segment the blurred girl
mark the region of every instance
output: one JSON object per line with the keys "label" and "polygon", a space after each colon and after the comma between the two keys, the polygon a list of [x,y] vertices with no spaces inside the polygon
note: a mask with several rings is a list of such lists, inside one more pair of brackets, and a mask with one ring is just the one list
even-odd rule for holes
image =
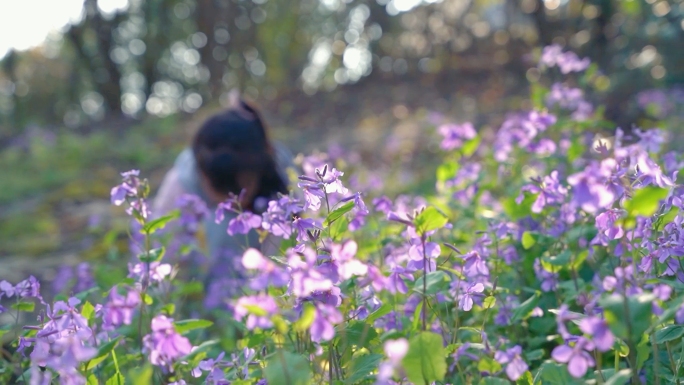
{"label": "blurred girl", "polygon": [[175,208],[178,200],[184,194],[193,194],[201,198],[209,209],[204,225],[208,252],[211,260],[208,280],[212,282],[216,278],[234,277],[243,252],[249,247],[260,248],[258,235],[253,229],[249,234],[227,235],[227,224],[236,214],[226,213],[226,218],[219,224],[215,224],[214,211],[218,204],[225,201],[231,194],[240,195],[242,209],[259,214],[266,210],[268,201],[276,198],[278,193],[288,194],[288,179],[286,168],[293,167],[291,154],[283,145],[269,141],[266,128],[257,110],[245,101],[235,98],[231,108],[208,119],[195,135],[191,148],[187,148],[178,156],[173,167],[166,175],[154,202],[153,214],[162,215]]}

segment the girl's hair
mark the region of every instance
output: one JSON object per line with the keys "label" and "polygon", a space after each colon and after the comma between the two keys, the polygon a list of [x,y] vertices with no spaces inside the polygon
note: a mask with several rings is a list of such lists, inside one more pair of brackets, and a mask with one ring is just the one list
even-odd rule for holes
{"label": "girl's hair", "polygon": [[279,174],[274,156],[274,150],[268,138],[266,130],[259,113],[255,108],[244,101],[240,100],[239,105],[209,118],[200,128],[194,138],[192,148],[199,169],[208,179],[214,189],[218,192],[224,194],[232,193],[238,195],[244,186],[239,186],[237,179],[238,173],[245,172],[252,172],[256,174],[259,181],[257,190],[249,204],[245,209],[254,211],[254,201],[257,197],[272,198],[277,192],[287,194],[287,184]]}

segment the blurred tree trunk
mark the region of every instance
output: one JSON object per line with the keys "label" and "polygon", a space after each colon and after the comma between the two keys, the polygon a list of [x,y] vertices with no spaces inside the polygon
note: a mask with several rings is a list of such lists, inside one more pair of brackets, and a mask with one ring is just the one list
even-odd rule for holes
{"label": "blurred tree trunk", "polygon": [[216,99],[220,96],[222,90],[221,86],[226,64],[216,59],[215,50],[224,45],[218,43],[216,39],[215,32],[217,27],[222,26],[229,32],[231,40],[236,38],[234,29],[229,27],[232,23],[228,22],[230,15],[234,15],[234,6],[230,0],[196,0],[196,18],[197,30],[206,36],[207,42],[203,47],[199,49],[201,61],[209,72],[208,91],[211,98]]}
{"label": "blurred tree trunk", "polygon": [[[107,107],[108,113],[121,113],[121,98],[122,94],[121,81],[122,74],[118,66],[112,59],[110,54],[115,45],[113,32],[127,17],[126,12],[118,12],[109,20],[103,18],[98,9],[98,0],[84,0],[85,18],[77,25],[71,25],[65,34],[73,45],[81,61],[85,66],[88,72],[97,92],[101,94]],[[94,42],[89,41],[89,36],[92,32],[95,38]]]}
{"label": "blurred tree trunk", "polygon": [[21,102],[16,90],[17,77],[16,76],[16,68],[18,56],[17,52],[13,49],[10,50],[2,61],[2,68],[6,75],[9,81],[11,81],[15,87],[12,97],[13,107],[9,119],[10,125],[16,129],[20,126],[21,114]]}

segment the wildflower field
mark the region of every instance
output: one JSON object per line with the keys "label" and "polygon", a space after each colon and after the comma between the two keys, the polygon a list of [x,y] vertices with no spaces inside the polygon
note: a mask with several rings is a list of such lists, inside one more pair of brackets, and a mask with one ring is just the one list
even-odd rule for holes
{"label": "wildflower field", "polygon": [[[161,217],[150,211],[148,201],[154,188],[137,169],[122,173],[122,182],[111,190],[111,202],[130,216],[130,261],[102,261],[109,274],[94,277],[86,264],[66,278],[53,302],[44,300],[37,278],[0,282],[0,313],[16,322],[0,325],[0,383],[55,384],[478,384],[680,384],[684,368],[684,212],[684,190],[676,178],[684,163],[680,153],[664,151],[671,134],[679,130],[669,118],[684,101],[681,91],[648,91],[637,102],[654,116],[654,127],[619,129],[601,119],[601,108],[585,98],[601,77],[597,67],[556,45],[543,49],[537,70],[542,77],[532,85],[531,110],[512,112],[492,137],[484,137],[468,122],[453,123],[432,115],[427,123],[440,142],[441,163],[423,167],[420,172],[436,175],[437,183],[427,191],[405,191],[399,196],[385,196],[385,177],[365,167],[347,150],[302,158],[300,173],[292,176],[292,193],[270,202],[263,216],[241,210],[237,196],[210,210],[195,196],[182,196],[175,212]],[[201,222],[208,216],[228,223],[228,233],[238,237],[257,232],[261,239],[279,239],[275,254],[249,249],[234,258],[236,274],[206,282],[207,267],[201,240]]]}

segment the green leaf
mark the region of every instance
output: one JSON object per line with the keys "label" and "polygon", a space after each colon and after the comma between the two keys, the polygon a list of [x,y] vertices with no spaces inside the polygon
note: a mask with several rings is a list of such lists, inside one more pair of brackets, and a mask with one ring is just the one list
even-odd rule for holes
{"label": "green leaf", "polygon": [[422,276],[416,279],[413,290],[420,294],[423,294],[423,281],[426,280],[426,294],[431,295],[443,291],[447,289],[451,280],[448,274],[440,270],[439,270],[428,273],[426,276]]}
{"label": "green leaf", "polygon": [[119,372],[117,372],[110,378],[106,381],[106,385],[125,385],[125,379],[123,375]]}
{"label": "green leaf", "polygon": [[495,377],[483,377],[479,383],[481,385],[510,385],[511,382],[507,380],[501,378]]}
{"label": "green leaf", "polygon": [[365,322],[359,321],[353,321],[346,324],[338,325],[336,336],[342,341],[341,346],[350,345],[355,345],[358,347],[369,347],[371,341],[378,337],[378,333],[373,326]]}
{"label": "green leaf", "polygon": [[684,326],[680,325],[669,325],[664,328],[659,330],[655,334],[655,339],[656,343],[661,344],[659,343],[664,343],[680,338],[684,333]]}
{"label": "green leaf", "polygon": [[93,374],[90,374],[87,378],[87,385],[99,385],[99,381],[97,377]]}
{"label": "green leaf", "polygon": [[489,309],[494,307],[496,303],[496,299],[495,297],[490,295],[484,299],[483,306],[484,309]]}
{"label": "green leaf", "polygon": [[444,182],[451,179],[455,177],[460,167],[458,163],[451,161],[442,164],[437,168],[436,175],[438,182]]}
{"label": "green leaf", "polygon": [[[628,341],[631,336],[634,343],[641,339],[641,335],[649,328],[653,314],[651,310],[654,296],[650,294],[644,294],[628,297],[625,304],[625,299],[622,295],[615,294],[599,299],[599,304],[603,307],[604,311],[605,319],[614,335],[619,338]],[[628,324],[631,328],[631,334],[628,329]]]}
{"label": "green leaf", "polygon": [[282,350],[278,350],[272,355],[263,371],[269,385],[308,385],[311,377],[311,372],[308,360],[302,356]]}
{"label": "green leaf", "polygon": [[141,229],[140,232],[142,234],[153,234],[157,231],[164,228],[169,222],[179,217],[180,215],[180,210],[175,210],[170,214],[166,215],[146,223]]}
{"label": "green leaf", "polygon": [[181,360],[185,361],[190,361],[197,356],[210,350],[214,345],[218,345],[220,341],[216,340],[210,340],[202,343],[198,346],[193,349],[191,353],[190,353]]}
{"label": "green leaf", "polygon": [[87,320],[91,320],[91,319],[95,313],[95,310],[92,304],[88,301],[86,301],[82,307],[81,311],[81,315]]}
{"label": "green leaf", "polygon": [[532,213],[531,208],[536,199],[536,194],[524,193],[524,197],[523,201],[518,204],[515,197],[510,197],[504,200],[502,203],[504,210],[511,219],[515,221],[522,219],[531,215]]}
{"label": "green leaf", "polygon": [[647,361],[650,356],[652,348],[649,344],[649,338],[648,334],[643,333],[642,336],[641,342],[637,345],[636,349],[637,353],[637,370],[640,370],[643,366],[643,364]]}
{"label": "green leaf", "polygon": [[146,305],[152,305],[154,301],[154,300],[151,296],[146,293],[142,293],[142,297],[143,301]]}
{"label": "green leaf", "polygon": [[367,322],[372,324],[374,321],[385,315],[390,313],[392,310],[392,306],[388,303],[384,303],[383,305],[374,312],[369,315],[366,320]]}
{"label": "green leaf", "polygon": [[168,315],[173,315],[175,311],[175,305],[174,303],[170,303],[168,304],[167,304],[160,309],[160,311]]}
{"label": "green leaf", "polygon": [[436,208],[431,205],[424,210],[416,217],[414,222],[418,233],[423,234],[435,230],[439,229],[445,226],[448,222],[448,218]]}
{"label": "green leaf", "polygon": [[414,311],[412,325],[412,330],[418,330],[421,320],[421,312],[423,307],[424,301],[420,301],[417,305]]}
{"label": "green leaf", "polygon": [[536,291],[533,296],[529,298],[525,301],[519,306],[514,309],[512,317],[512,322],[520,321],[528,317],[532,310],[536,307],[538,303],[540,298],[540,293]]}
{"label": "green leaf", "polygon": [[413,336],[409,341],[409,349],[402,361],[403,367],[409,380],[414,383],[419,384],[430,383],[434,381],[442,381],[446,373],[447,367],[445,355],[446,355],[441,335],[430,332],[422,332]]}
{"label": "green leaf", "polygon": [[355,204],[353,200],[344,203],[343,205],[335,209],[329,213],[325,220],[323,224],[324,228],[329,226],[345,214],[352,210]]}
{"label": "green leaf", "polygon": [[629,217],[633,218],[639,216],[650,217],[656,212],[660,204],[660,201],[666,197],[668,193],[667,189],[651,186],[637,190],[634,194],[633,198],[625,203],[625,209],[627,210]]}
{"label": "green leaf", "polygon": [[536,384],[541,383],[545,385],[570,385],[583,384],[585,382],[574,379],[568,372],[566,365],[562,365],[551,361],[548,361],[543,364],[535,377],[534,382]]}
{"label": "green leaf", "polygon": [[302,317],[293,324],[293,328],[298,331],[305,331],[309,329],[315,318],[316,311],[314,305],[310,303],[305,303],[304,308],[302,312]]}
{"label": "green leaf", "polygon": [[357,356],[352,359],[349,372],[351,373],[345,381],[345,384],[359,384],[364,380],[372,376],[372,372],[376,370],[383,356],[379,354],[367,354],[365,355]]}
{"label": "green leaf", "polygon": [[114,349],[119,341],[123,337],[118,337],[102,345],[98,348],[98,352],[94,358],[87,362],[86,362],[85,366],[87,370],[94,368],[108,357],[109,355]]}
{"label": "green leaf", "polygon": [[528,231],[527,231],[523,233],[522,238],[522,244],[523,248],[527,250],[533,247],[536,243],[536,239],[532,233]]}
{"label": "green leaf", "polygon": [[149,364],[145,364],[142,368],[137,368],[133,370],[129,373],[128,377],[133,385],[147,385],[152,383],[152,378],[154,371],[153,367]]}
{"label": "green leaf", "polygon": [[262,308],[256,305],[243,305],[248,312],[257,316],[262,317],[267,316],[268,312]]}
{"label": "green leaf", "polygon": [[531,361],[541,360],[543,358],[544,354],[544,350],[542,349],[536,349],[525,353],[525,357],[528,362]]}
{"label": "green leaf", "polygon": [[530,371],[526,371],[523,375],[523,376],[519,378],[516,382],[516,385],[534,385],[534,381],[532,375]]}
{"label": "green leaf", "polygon": [[609,378],[605,383],[605,385],[622,385],[626,383],[630,379],[631,375],[631,370],[629,369],[624,369],[619,371]]}
{"label": "green leaf", "polygon": [[478,136],[476,136],[476,137],[464,143],[461,149],[462,154],[466,157],[470,157],[478,148],[482,139]]}
{"label": "green leaf", "polygon": [[330,225],[330,230],[331,236],[334,241],[340,241],[342,237],[345,233],[348,228],[350,222],[348,218],[343,216],[337,220]]}
{"label": "green leaf", "polygon": [[11,307],[16,310],[26,312],[33,312],[35,308],[35,303],[31,302],[26,302],[22,301],[12,305]]}
{"label": "green leaf", "polygon": [[146,263],[158,262],[161,261],[165,253],[165,248],[163,247],[159,247],[161,248],[156,248],[149,251],[149,253],[144,253],[139,255],[138,257],[141,262]]}
{"label": "green leaf", "polygon": [[499,372],[502,368],[501,364],[492,358],[493,357],[485,356],[480,359],[477,367],[479,372],[493,374]]}
{"label": "green leaf", "polygon": [[200,319],[188,319],[184,320],[178,321],[174,323],[176,331],[180,334],[183,334],[189,331],[197,329],[202,329],[207,328],[213,325],[212,321]]}
{"label": "green leaf", "polygon": [[181,296],[185,295],[186,296],[202,294],[204,291],[204,287],[202,282],[196,281],[185,283],[178,286],[176,294]]}

